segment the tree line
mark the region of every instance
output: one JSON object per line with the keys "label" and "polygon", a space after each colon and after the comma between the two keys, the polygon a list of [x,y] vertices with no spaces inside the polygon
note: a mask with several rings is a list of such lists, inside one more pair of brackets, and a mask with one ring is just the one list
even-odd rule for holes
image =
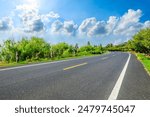
{"label": "tree line", "polygon": [[27,61],[27,62],[38,61],[41,59],[53,60],[56,59],[71,57],[88,55],[95,54],[101,54],[107,51],[133,51],[148,54],[146,55],[150,55],[150,28],[140,30],[137,34],[134,35],[132,39],[127,42],[117,45],[109,44],[104,47],[100,44],[101,45],[91,45],[89,41],[87,44],[87,45],[79,47],[78,44],[74,45],[70,45],[64,42],[56,44],[51,44],[47,42],[42,38],[34,37],[29,38],[31,39],[26,38],[22,38],[19,42],[18,40],[17,42],[12,39],[7,39],[9,40],[4,41],[2,45],[0,45],[0,61],[8,62],[8,63],[12,62],[16,62]]}
{"label": "tree line", "polygon": [[150,55],[150,28],[148,28],[140,30],[137,34],[134,35],[132,39],[127,42],[117,45],[109,44],[105,47],[110,51],[133,51],[146,54],[149,55]]}
{"label": "tree line", "polygon": [[47,42],[42,38],[34,37],[29,38],[31,39],[23,38],[19,41],[17,41],[17,42],[12,39],[9,39],[3,42],[3,43],[0,47],[0,61],[9,62],[7,63],[16,62],[26,61],[28,62],[37,61],[41,59],[44,59],[51,60],[63,58],[70,57],[81,56],[95,54],[101,54],[105,52],[105,49],[101,46],[103,45],[91,45],[89,41],[87,44],[87,45],[79,47],[78,44],[74,45],[70,45],[64,42],[56,44],[51,44]]}

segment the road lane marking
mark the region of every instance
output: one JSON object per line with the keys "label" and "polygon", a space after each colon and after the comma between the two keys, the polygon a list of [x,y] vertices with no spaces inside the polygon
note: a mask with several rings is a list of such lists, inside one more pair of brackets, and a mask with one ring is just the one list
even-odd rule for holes
{"label": "road lane marking", "polygon": [[85,63],[79,64],[65,68],[62,70],[67,70],[77,67],[82,66],[87,64],[86,61]]}
{"label": "road lane marking", "polygon": [[110,57],[106,57],[102,58],[102,60],[105,60],[109,58]]}
{"label": "road lane marking", "polygon": [[118,79],[108,99],[109,100],[116,100],[118,96],[122,83],[127,69],[131,56],[131,55],[129,52],[129,56],[127,61]]}

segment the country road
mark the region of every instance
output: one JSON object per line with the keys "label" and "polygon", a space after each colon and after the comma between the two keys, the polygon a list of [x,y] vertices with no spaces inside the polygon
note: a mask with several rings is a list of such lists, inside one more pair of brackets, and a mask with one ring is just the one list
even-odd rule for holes
{"label": "country road", "polygon": [[127,53],[119,52],[111,52],[113,53],[105,54],[100,56],[88,57],[78,59],[74,59],[54,62],[23,66],[18,67],[14,68],[10,68],[0,69],[0,100],[6,99],[5,100],[9,99],[18,100],[18,99],[22,100],[26,99],[27,100],[32,99],[30,100],[37,99],[44,100],[42,99],[51,100],[105,100],[109,99],[128,100],[143,100],[150,99],[150,78],[144,69],[141,63],[136,59],[135,55]]}

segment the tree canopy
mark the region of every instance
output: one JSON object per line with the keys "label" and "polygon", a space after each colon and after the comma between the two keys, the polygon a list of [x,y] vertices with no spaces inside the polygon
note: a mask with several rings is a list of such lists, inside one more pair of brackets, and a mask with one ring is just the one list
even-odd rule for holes
{"label": "tree canopy", "polygon": [[132,39],[127,42],[123,43],[118,45],[108,44],[105,48],[110,51],[132,51],[148,54],[150,54],[150,28],[145,28],[147,29],[143,29],[138,32],[138,33],[134,35]]}
{"label": "tree canopy", "polygon": [[81,56],[95,54],[101,54],[105,52],[106,51],[133,51],[143,53],[150,55],[150,28],[145,28],[147,29],[143,29],[133,36],[133,39],[129,40],[129,41],[118,45],[114,45],[111,43],[107,45],[104,48],[101,44],[99,45],[93,45],[88,41],[86,45],[79,47],[78,44],[72,45],[66,44],[68,43],[63,42],[56,44],[51,44],[47,42],[42,38],[34,37],[29,38],[31,39],[25,38],[23,38],[19,41],[14,41],[13,39],[9,39],[3,42],[4,43],[0,45],[0,61],[11,62],[29,61],[34,61],[42,59],[57,59],[61,58],[77,56]]}
{"label": "tree canopy", "polygon": [[0,60],[3,61],[10,63],[11,62],[15,62],[26,61],[31,62],[29,61],[34,61],[42,59],[49,59],[62,58],[69,57],[86,55],[95,54],[100,54],[104,52],[104,50],[102,46],[101,45],[97,46],[93,46],[89,43],[91,42],[87,42],[87,45],[80,47],[79,47],[77,43],[74,47],[74,45],[70,45],[64,42],[59,43],[57,44],[53,44],[47,43],[44,39],[36,37],[31,37],[30,39],[24,38],[23,38],[19,41],[16,42],[16,41],[9,39],[5,41],[4,42],[2,46],[0,46]]}

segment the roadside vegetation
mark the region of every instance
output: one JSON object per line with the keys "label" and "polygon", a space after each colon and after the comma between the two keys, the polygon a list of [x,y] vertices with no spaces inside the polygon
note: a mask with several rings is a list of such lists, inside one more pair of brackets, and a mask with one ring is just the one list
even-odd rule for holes
{"label": "roadside vegetation", "polygon": [[135,53],[135,54],[137,57],[142,63],[147,71],[149,71],[150,74],[150,28],[146,28],[148,29],[143,29],[133,36],[133,39],[129,40],[129,41],[119,45],[114,46],[111,44],[110,43],[107,49],[110,51],[129,51]]}
{"label": "roadside vegetation", "polygon": [[89,41],[87,44],[87,45],[79,47],[78,44],[74,45],[70,45],[66,43],[59,43],[54,45],[46,42],[44,39],[36,37],[33,37],[29,39],[27,38],[23,38],[19,41],[17,41],[17,42],[11,39],[9,39],[3,42],[3,43],[0,47],[0,66],[14,66],[24,64],[40,62],[44,62],[48,61],[59,60],[63,59],[74,58],[84,56],[88,56],[100,54],[104,53],[106,51],[102,45],[91,45]]}
{"label": "roadside vegetation", "polygon": [[100,54],[104,53],[108,51],[125,51],[125,52],[129,51],[135,53],[136,53],[137,58],[142,62],[146,69],[150,72],[150,28],[145,28],[147,29],[143,29],[133,36],[133,38],[127,42],[117,45],[109,44],[104,47],[101,45],[91,45],[89,41],[86,45],[79,47],[78,44],[72,45],[62,42],[63,43],[53,44],[48,43],[42,38],[35,37],[27,38],[23,38],[19,41],[17,41],[17,42],[12,39],[7,39],[9,40],[4,41],[2,45],[0,45],[0,66],[14,66],[22,64],[26,64],[33,63],[50,61],[66,59],[71,58],[73,58],[85,56],[91,56]]}
{"label": "roadside vegetation", "polygon": [[138,58],[143,64],[147,71],[150,73],[150,56],[147,55],[142,53],[138,53],[136,54]]}

